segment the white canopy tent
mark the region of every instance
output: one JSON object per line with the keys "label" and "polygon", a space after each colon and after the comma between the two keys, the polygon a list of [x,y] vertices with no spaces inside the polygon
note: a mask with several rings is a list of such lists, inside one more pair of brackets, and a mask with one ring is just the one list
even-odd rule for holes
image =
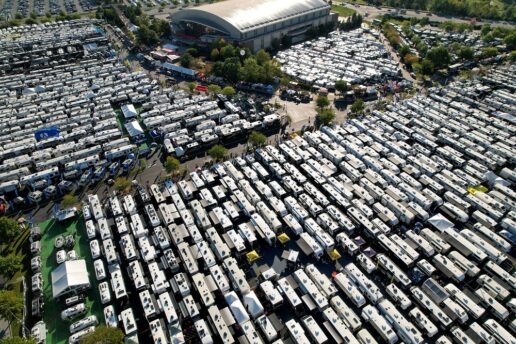
{"label": "white canopy tent", "polygon": [[428,222],[434,226],[434,227],[442,232],[446,229],[454,227],[454,226],[453,222],[449,221],[445,216],[439,213],[432,217],[428,219]]}
{"label": "white canopy tent", "polygon": [[122,111],[125,119],[133,118],[137,116],[137,112],[134,106],[135,105],[129,104],[127,105],[123,105],[121,108]]}
{"label": "white canopy tent", "polygon": [[90,284],[85,260],[75,260],[71,261],[67,261],[58,266],[51,274],[53,298],[55,299],[74,291],[90,288]]}
{"label": "white canopy tent", "polygon": [[139,136],[144,134],[144,131],[138,121],[134,120],[125,124],[126,129],[128,133],[131,138],[135,138]]}

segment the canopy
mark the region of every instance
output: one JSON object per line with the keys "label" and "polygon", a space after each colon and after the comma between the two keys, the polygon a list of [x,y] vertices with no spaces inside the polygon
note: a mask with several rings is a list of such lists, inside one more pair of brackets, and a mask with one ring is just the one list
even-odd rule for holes
{"label": "canopy", "polygon": [[289,240],[290,242],[290,238],[287,234],[283,233],[279,235],[278,234],[278,239],[281,244],[284,244],[288,242]]}
{"label": "canopy", "polygon": [[228,293],[225,296],[226,302],[227,302],[232,313],[237,323],[241,325],[242,324],[249,320],[249,316],[244,307],[237,294],[233,291]]}
{"label": "canopy", "polygon": [[122,113],[123,111],[124,118],[133,118],[137,116],[137,112],[134,106],[135,105],[129,104],[128,105],[124,105],[121,107]]}
{"label": "canopy", "polygon": [[51,274],[53,298],[58,298],[77,289],[89,288],[90,284],[85,260],[76,260],[72,261],[67,261],[58,266]]}
{"label": "canopy", "polygon": [[427,220],[431,224],[436,228],[442,232],[443,231],[448,228],[450,228],[454,227],[454,224],[441,214],[437,214],[434,216]]}
{"label": "canopy", "polygon": [[334,249],[328,253],[329,256],[332,261],[335,261],[341,258],[341,256],[337,249]]}
{"label": "canopy", "polygon": [[125,124],[126,129],[128,133],[131,138],[137,137],[144,134],[144,132],[139,122],[135,120]]}
{"label": "canopy", "polygon": [[247,253],[246,256],[249,263],[251,263],[255,261],[260,258],[259,254],[254,250],[252,251]]}
{"label": "canopy", "polygon": [[243,302],[245,306],[246,309],[251,316],[254,319],[263,314],[264,310],[264,308],[254,292],[255,291],[251,291],[243,296]]}

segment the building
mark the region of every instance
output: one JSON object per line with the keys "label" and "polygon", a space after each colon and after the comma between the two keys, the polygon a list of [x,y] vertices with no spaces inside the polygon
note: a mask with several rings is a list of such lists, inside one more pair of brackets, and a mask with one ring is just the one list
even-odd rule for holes
{"label": "building", "polygon": [[274,39],[281,40],[285,36],[289,38],[293,44],[305,39],[308,29],[322,25],[329,25],[337,22],[337,15],[330,12],[330,6],[324,0],[229,0],[181,10],[171,15],[174,31],[181,37],[200,43],[208,44],[220,38],[239,45],[247,47],[254,51],[270,47]]}

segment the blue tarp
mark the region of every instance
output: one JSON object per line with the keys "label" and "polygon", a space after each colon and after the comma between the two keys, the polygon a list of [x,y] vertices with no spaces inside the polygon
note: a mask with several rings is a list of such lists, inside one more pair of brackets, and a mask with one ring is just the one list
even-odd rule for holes
{"label": "blue tarp", "polygon": [[46,139],[52,137],[57,137],[61,134],[59,128],[55,127],[48,127],[50,128],[46,128],[40,129],[35,131],[35,139],[38,141]]}
{"label": "blue tarp", "polygon": [[166,62],[167,63],[163,63],[162,66],[164,68],[172,71],[178,73],[194,77],[197,73],[196,71],[183,67],[174,65]]}

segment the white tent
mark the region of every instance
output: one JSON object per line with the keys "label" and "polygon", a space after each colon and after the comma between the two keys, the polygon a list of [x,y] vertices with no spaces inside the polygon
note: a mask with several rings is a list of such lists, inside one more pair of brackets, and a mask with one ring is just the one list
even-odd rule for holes
{"label": "white tent", "polygon": [[226,302],[227,302],[232,313],[237,323],[241,325],[247,321],[249,320],[249,316],[246,311],[244,307],[237,294],[233,291],[228,293],[225,296]]}
{"label": "white tent", "polygon": [[252,318],[255,319],[264,313],[264,308],[258,298],[254,292],[255,291],[251,291],[243,296],[243,301],[247,311],[248,311]]}
{"label": "white tent", "polygon": [[446,229],[454,227],[454,224],[446,218],[446,217],[439,213],[429,219],[428,220],[429,223],[442,232]]}
{"label": "white tent", "polygon": [[85,260],[76,260],[72,261],[67,261],[58,266],[51,274],[53,298],[58,298],[69,293],[77,290],[81,290],[89,288],[90,284]]}
{"label": "white tent", "polygon": [[137,112],[134,106],[135,105],[129,104],[128,105],[124,105],[121,107],[122,113],[123,111],[124,118],[128,119],[129,118],[133,118],[137,116]]}
{"label": "white tent", "polygon": [[144,132],[139,122],[135,120],[125,124],[126,129],[130,137],[133,138],[137,137],[144,134]]}

